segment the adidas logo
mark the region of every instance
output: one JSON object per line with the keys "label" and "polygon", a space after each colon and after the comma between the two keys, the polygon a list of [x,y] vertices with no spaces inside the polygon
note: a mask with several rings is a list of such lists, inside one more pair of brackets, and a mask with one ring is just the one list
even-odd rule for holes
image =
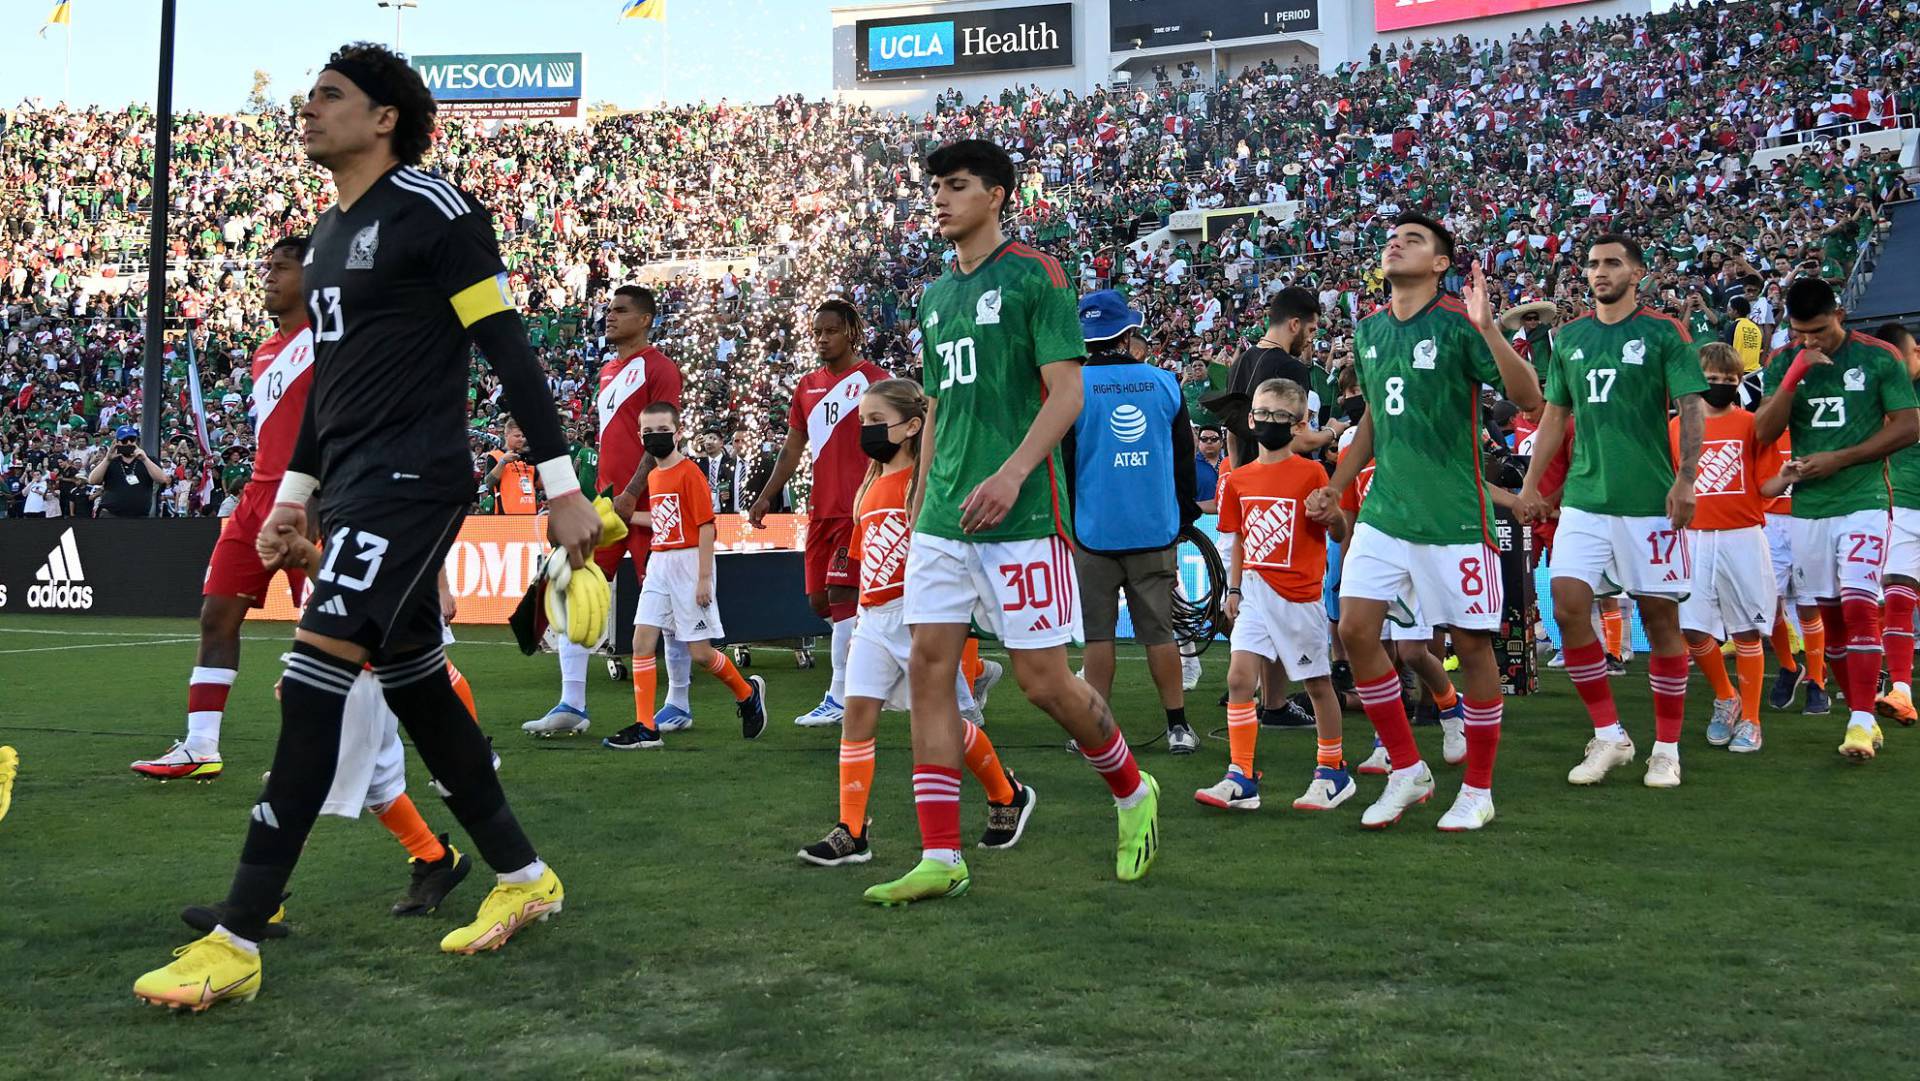
{"label": "adidas logo", "polygon": [[696,621],[694,628],[696,630],[704,630],[708,629],[707,625],[703,619]]}
{"label": "adidas logo", "polygon": [[1029,628],[1029,632],[1037,632],[1052,629],[1052,625],[1049,618],[1045,615],[1041,615]]}
{"label": "adidas logo", "polygon": [[28,588],[27,603],[30,608],[89,610],[93,603],[93,590],[86,585],[73,529],[69,528],[62,535],[59,542],[35,573],[36,583]]}
{"label": "adidas logo", "polygon": [[866,786],[861,782],[857,780],[849,782],[843,786],[843,790],[851,792],[860,791],[864,791]]}
{"label": "adidas logo", "polygon": [[345,617],[349,614],[341,596],[335,595],[318,606],[318,611],[324,614],[340,617]]}
{"label": "adidas logo", "polygon": [[1310,663],[1310,658],[1306,655],[1303,654],[1299,659],[1299,664],[1303,666]]}

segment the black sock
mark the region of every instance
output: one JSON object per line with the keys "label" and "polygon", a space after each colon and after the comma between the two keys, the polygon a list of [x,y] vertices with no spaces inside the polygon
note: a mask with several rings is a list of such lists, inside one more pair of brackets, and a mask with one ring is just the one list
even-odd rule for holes
{"label": "black sock", "polygon": [[270,777],[252,813],[238,868],[227,897],[227,928],[239,936],[257,941],[264,936],[266,923],[279,907],[284,890],[334,778],[346,698],[361,667],[304,643],[295,642],[287,657],[281,688],[282,723]]}
{"label": "black sock", "polygon": [[410,735],[421,759],[442,790],[445,804],[473,840],[475,850],[495,872],[504,873],[520,870],[538,857],[508,806],[493,766],[490,747],[449,681],[443,649],[435,646],[398,656],[375,667],[387,703]]}
{"label": "black sock", "polygon": [[1184,706],[1165,709],[1168,728],[1187,725],[1186,713]]}

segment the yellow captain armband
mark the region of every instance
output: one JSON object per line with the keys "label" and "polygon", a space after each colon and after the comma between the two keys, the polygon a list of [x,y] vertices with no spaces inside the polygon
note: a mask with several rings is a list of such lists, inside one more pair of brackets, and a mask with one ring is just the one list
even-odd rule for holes
{"label": "yellow captain armband", "polygon": [[504,272],[482,280],[462,290],[451,298],[451,303],[464,327],[469,327],[481,320],[497,313],[512,310],[514,306],[508,288],[508,275]]}

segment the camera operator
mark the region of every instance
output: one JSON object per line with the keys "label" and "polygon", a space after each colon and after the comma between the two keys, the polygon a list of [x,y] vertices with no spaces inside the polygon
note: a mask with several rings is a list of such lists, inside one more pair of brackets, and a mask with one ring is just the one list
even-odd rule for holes
{"label": "camera operator", "polygon": [[87,483],[101,486],[99,513],[102,517],[143,518],[153,516],[156,486],[170,485],[170,479],[165,471],[150,459],[138,445],[139,429],[129,425],[116,428],[113,453],[102,457],[88,474]]}

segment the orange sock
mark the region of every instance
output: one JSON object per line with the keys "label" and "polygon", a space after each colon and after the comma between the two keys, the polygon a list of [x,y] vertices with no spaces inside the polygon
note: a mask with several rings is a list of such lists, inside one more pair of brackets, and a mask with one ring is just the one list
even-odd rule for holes
{"label": "orange sock", "polygon": [[1257,704],[1252,701],[1237,703],[1230,702],[1228,706],[1228,732],[1231,764],[1244,776],[1250,779],[1254,778],[1253,763],[1259,728]]}
{"label": "orange sock", "polygon": [[650,654],[645,656],[636,655],[633,660],[632,675],[634,690],[636,722],[649,729],[653,729],[654,701],[657,679],[656,658]]}
{"label": "orange sock", "polygon": [[446,855],[445,847],[425,821],[408,795],[403,793],[376,815],[381,822],[414,858],[427,862],[436,862]]}
{"label": "orange sock", "polygon": [[1610,657],[1621,657],[1625,634],[1625,622],[1623,614],[1618,610],[1602,612],[1601,619],[1606,651]]}
{"label": "orange sock", "polygon": [[1743,719],[1756,724],[1761,723],[1759,710],[1764,676],[1764,656],[1759,642],[1738,641],[1737,646],[1737,665]]}
{"label": "orange sock", "polygon": [[478,724],[477,708],[470,684],[461,672],[448,660],[446,667],[453,689],[465,706],[471,718]]}
{"label": "orange sock", "polygon": [[1432,693],[1437,710],[1443,711],[1453,708],[1458,700],[1458,695],[1455,687],[1449,682],[1442,691]]}
{"label": "orange sock", "polygon": [[969,636],[965,644],[961,661],[961,670],[970,686],[976,684],[984,668],[983,663],[979,655],[979,640]]}
{"label": "orange sock", "polygon": [[1342,740],[1338,738],[1330,740],[1317,737],[1317,751],[1316,762],[1317,766],[1338,769],[1344,761],[1343,753]]}
{"label": "orange sock", "polygon": [[839,813],[841,822],[856,836],[864,835],[867,807],[875,769],[875,740],[853,741],[842,739],[840,743],[839,778]]}
{"label": "orange sock", "polygon": [[737,701],[743,701],[752,695],[752,686],[739,673],[725,653],[716,649],[707,667],[709,671],[727,685]]}
{"label": "orange sock", "polygon": [[1803,618],[1802,629],[1807,677],[1813,684],[1824,688],[1826,683],[1826,660],[1824,651],[1826,636],[1823,622],[1820,617],[1816,616],[1810,620]]}
{"label": "orange sock", "polygon": [[1727,673],[1724,656],[1720,651],[1719,644],[1711,639],[1696,643],[1689,643],[1689,649],[1695,663],[1707,678],[1716,700],[1725,700],[1735,697],[1735,692]]}
{"label": "orange sock", "polygon": [[1015,791],[998,757],[993,745],[985,732],[970,722],[964,722],[964,756],[967,769],[979,781],[991,803],[1006,804],[1013,800]]}
{"label": "orange sock", "polygon": [[1777,617],[1771,632],[1771,643],[1780,668],[1787,671],[1797,671],[1799,666],[1793,651],[1791,627],[1783,614]]}

